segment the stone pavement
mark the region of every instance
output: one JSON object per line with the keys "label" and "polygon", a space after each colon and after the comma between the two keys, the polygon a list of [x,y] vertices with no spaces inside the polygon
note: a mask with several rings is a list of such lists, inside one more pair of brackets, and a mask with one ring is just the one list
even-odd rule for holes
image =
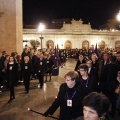
{"label": "stone pavement", "polygon": [[[43,113],[45,112],[54,100],[58,92],[60,84],[64,82],[65,81],[64,76],[68,71],[73,70],[76,62],[74,59],[73,61],[69,63],[69,62],[66,63],[66,67],[65,65],[64,67],[59,69],[59,76],[52,76],[52,78],[51,82],[48,82],[44,83],[44,85],[43,89],[39,89],[38,87],[38,83],[39,83],[38,79],[34,80],[31,80],[30,85],[30,90],[28,94],[25,94],[24,90],[24,86],[23,83],[21,84],[17,87],[15,87],[15,99],[9,103],[7,103],[9,99],[9,91],[5,91],[1,94],[0,95],[0,120],[53,120],[53,118],[51,118],[47,117],[47,118],[33,112],[29,111],[28,112],[28,108],[30,108],[36,111]],[[59,115],[59,108],[54,114],[55,117],[58,117]]]}

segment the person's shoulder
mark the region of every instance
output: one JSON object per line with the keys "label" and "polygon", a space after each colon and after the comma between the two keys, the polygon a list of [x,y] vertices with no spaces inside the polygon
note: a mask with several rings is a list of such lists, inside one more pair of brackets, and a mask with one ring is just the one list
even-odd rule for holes
{"label": "person's shoulder", "polygon": [[67,85],[65,84],[67,83],[62,83],[60,86],[60,91],[64,91],[65,90]]}

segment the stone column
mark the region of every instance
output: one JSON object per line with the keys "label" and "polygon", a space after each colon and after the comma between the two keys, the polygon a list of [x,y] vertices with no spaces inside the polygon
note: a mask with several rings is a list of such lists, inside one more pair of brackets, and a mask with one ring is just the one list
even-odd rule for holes
{"label": "stone column", "polygon": [[18,54],[22,54],[21,53],[23,50],[23,36],[22,32],[23,27],[22,22],[22,0],[0,0],[0,52],[4,50],[6,50],[9,55],[12,52],[18,52]]}

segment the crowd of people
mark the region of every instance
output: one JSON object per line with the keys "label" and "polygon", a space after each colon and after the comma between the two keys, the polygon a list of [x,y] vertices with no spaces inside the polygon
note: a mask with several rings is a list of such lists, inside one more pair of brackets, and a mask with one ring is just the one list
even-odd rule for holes
{"label": "crowd of people", "polygon": [[[107,115],[108,111],[111,118],[115,118],[116,110],[120,115],[120,57],[120,51],[106,49],[108,50],[102,50],[98,52],[92,51],[91,49],[87,51],[83,49],[65,50],[61,50],[55,49],[53,50],[45,49],[38,51],[34,50],[30,50],[26,47],[23,52],[19,56],[17,52],[12,52],[9,56],[6,51],[3,51],[0,60],[0,86],[6,86],[6,89],[9,89],[10,93],[10,98],[8,103],[12,101],[15,97],[14,87],[18,85],[18,81],[24,81],[25,93],[29,93],[30,83],[30,78],[34,78],[39,80],[40,89],[42,89],[44,82],[50,82],[52,75],[59,75],[59,67],[63,68],[66,64],[67,59],[71,62],[73,58],[76,60],[76,64],[74,70],[68,72],[65,76],[65,83],[61,84],[59,92],[57,97],[53,103],[44,114],[44,116],[52,115],[56,111],[59,106],[60,108],[60,113],[59,120],[73,120],[77,119],[92,120],[94,119],[85,117],[88,111],[93,114],[95,112],[97,116],[97,120],[102,117],[103,119]],[[98,105],[101,103],[106,106]],[[47,76],[49,76],[49,80],[47,81]],[[83,116],[83,112],[85,116],[81,118],[80,116]],[[44,76],[46,76],[46,80],[44,80]],[[98,109],[99,106],[101,107],[101,110]],[[94,100],[89,101],[90,98]],[[93,96],[92,98],[89,96]]]}

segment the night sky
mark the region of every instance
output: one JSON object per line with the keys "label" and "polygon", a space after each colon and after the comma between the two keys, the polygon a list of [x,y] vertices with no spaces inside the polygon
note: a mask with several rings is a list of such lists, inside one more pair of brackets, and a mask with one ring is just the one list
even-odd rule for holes
{"label": "night sky", "polygon": [[98,29],[100,25],[101,25],[107,22],[108,19],[112,19],[116,18],[116,14],[119,12],[120,8],[120,0],[23,0],[23,24],[26,25],[36,25],[40,23],[40,21],[41,21],[47,25],[47,27],[52,20],[52,19],[56,19],[69,18],[72,20],[73,17],[76,20],[82,19],[84,23],[86,23],[90,22],[93,29]]}

